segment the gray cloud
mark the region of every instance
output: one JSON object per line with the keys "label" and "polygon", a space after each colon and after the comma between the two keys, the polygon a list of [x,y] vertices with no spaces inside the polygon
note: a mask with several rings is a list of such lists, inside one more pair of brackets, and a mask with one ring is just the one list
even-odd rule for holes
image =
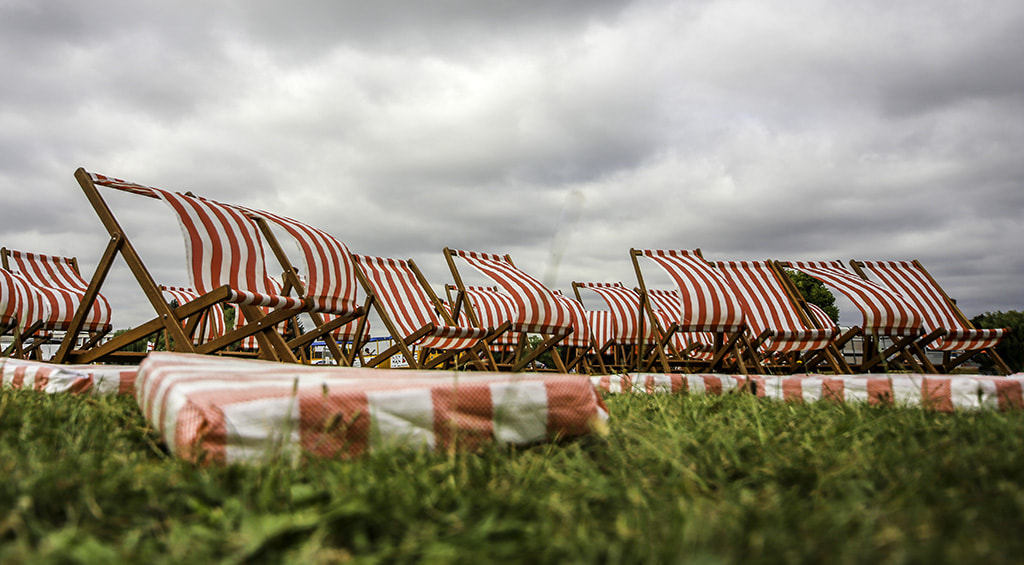
{"label": "gray cloud", "polygon": [[[446,246],[511,253],[519,265],[538,276],[557,271],[554,285],[568,290],[570,280],[635,280],[627,252],[630,247],[702,248],[709,258],[920,258],[970,315],[986,310],[1022,308],[1024,172],[1018,149],[1024,144],[1024,9],[1014,2],[793,2],[783,7],[742,1],[548,2],[527,7],[515,2],[228,2],[163,4],[105,1],[86,4],[53,1],[0,4],[0,57],[7,79],[0,100],[0,237],[8,247],[78,255],[88,271],[95,265],[107,237],[71,176],[76,167],[291,215],[333,232],[358,253],[415,258],[438,286],[450,278],[440,252]],[[185,284],[184,253],[173,218],[157,201],[110,194],[117,212],[160,282]],[[120,263],[107,283],[121,326],[140,322],[148,308]],[[577,223],[558,224],[570,194],[583,195]]]}

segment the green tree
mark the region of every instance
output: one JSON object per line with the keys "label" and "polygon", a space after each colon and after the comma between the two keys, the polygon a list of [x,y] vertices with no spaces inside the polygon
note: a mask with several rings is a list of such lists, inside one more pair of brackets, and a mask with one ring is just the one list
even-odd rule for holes
{"label": "green tree", "polygon": [[821,281],[802,272],[786,270],[787,273],[798,289],[805,300],[818,306],[835,322],[839,322],[839,310],[835,303],[835,297]]}
{"label": "green tree", "polygon": [[[1000,328],[1009,328],[1011,332],[995,348],[998,355],[1003,359],[1013,372],[1020,372],[1024,367],[1024,312],[1016,311],[998,312],[988,312],[974,317],[971,321],[976,327],[989,329]],[[994,372],[994,363],[987,356],[982,356],[978,360],[982,372]]]}

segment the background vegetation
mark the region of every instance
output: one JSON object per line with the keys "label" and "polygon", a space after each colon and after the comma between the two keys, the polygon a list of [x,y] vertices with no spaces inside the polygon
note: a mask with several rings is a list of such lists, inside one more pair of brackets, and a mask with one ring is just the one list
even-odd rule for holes
{"label": "background vegetation", "polygon": [[940,414],[909,408],[856,405],[767,403],[751,397],[618,396],[606,398],[612,417],[608,435],[522,449],[489,447],[475,453],[378,452],[354,461],[314,460],[294,464],[270,457],[259,465],[198,468],[169,456],[130,399],[51,396],[5,389],[0,398],[0,563],[132,562],[260,562],[595,563],[868,563],[1019,562],[1024,546],[1020,532],[1024,510],[1024,413],[985,412]]}
{"label": "background vegetation", "polygon": [[[1006,336],[996,348],[998,354],[1015,373],[1024,370],[1024,312],[1014,311],[998,312],[988,312],[972,319],[972,323],[978,328],[1007,328],[1011,330],[1010,334]],[[977,359],[982,370],[988,372],[994,372],[994,363],[986,356],[981,356]]]}

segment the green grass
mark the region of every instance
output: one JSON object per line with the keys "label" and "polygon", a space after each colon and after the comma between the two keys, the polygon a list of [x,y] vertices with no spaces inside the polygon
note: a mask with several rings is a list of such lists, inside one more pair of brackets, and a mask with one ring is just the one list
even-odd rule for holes
{"label": "green grass", "polygon": [[337,562],[690,563],[863,563],[1018,562],[1024,553],[1024,413],[933,413],[911,408],[767,403],[742,394],[723,397],[608,397],[612,418],[609,436],[521,449],[490,447],[476,453],[381,452],[353,461],[268,462],[262,465],[199,468],[168,456],[129,398],[50,397],[16,390],[0,392],[0,563],[133,562],[295,562],[307,565]]}

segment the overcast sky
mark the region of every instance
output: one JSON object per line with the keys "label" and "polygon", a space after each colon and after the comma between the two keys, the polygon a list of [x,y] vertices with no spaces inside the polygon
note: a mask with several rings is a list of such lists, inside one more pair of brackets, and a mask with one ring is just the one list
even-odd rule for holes
{"label": "overcast sky", "polygon": [[[629,248],[701,248],[708,259],[921,259],[970,317],[991,310],[1024,310],[1024,7],[1020,0],[804,1],[576,1],[456,0],[139,2],[131,0],[0,0],[0,244],[15,249],[76,256],[90,275],[108,237],[72,176],[77,168],[289,215],[334,233],[356,253],[415,259],[435,285],[451,280],[441,253],[444,246],[511,254],[519,266],[565,291],[572,280],[635,282]],[[157,201],[104,191],[159,283],[187,285],[183,245],[171,211]],[[122,261],[103,287],[116,308],[115,327],[139,324],[150,311]]]}

